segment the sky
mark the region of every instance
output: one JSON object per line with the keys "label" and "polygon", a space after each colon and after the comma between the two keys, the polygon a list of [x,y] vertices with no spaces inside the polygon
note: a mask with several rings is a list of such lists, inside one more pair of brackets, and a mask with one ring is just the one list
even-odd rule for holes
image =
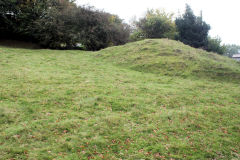
{"label": "sky", "polygon": [[240,45],[240,0],[78,0],[75,2],[79,5],[89,5],[113,14],[117,14],[120,18],[125,20],[128,24],[134,16],[138,18],[143,16],[147,9],[163,9],[168,12],[174,12],[178,17],[179,13],[184,13],[186,3],[190,5],[196,15],[199,15],[201,10],[203,13],[203,19],[211,26],[210,35],[213,37],[219,36],[222,40],[223,43],[228,44],[236,44]]}

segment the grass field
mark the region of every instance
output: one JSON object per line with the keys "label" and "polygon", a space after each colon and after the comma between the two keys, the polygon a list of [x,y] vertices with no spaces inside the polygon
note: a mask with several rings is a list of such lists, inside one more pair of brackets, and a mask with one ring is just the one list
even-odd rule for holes
{"label": "grass field", "polygon": [[109,159],[113,160],[128,159],[132,160],[141,159],[240,159],[240,64],[228,58],[187,46],[175,41],[165,40],[146,40],[121,46],[108,48],[98,52],[45,50],[41,49],[36,50],[0,47],[0,159],[29,159],[33,160],[54,159],[58,160],[93,159]]}

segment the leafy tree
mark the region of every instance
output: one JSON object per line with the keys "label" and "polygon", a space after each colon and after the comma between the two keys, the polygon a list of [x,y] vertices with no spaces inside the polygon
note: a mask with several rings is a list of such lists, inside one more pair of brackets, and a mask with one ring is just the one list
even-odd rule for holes
{"label": "leafy tree", "polygon": [[208,41],[207,45],[206,50],[211,52],[215,52],[222,55],[226,52],[226,47],[223,45],[221,45],[221,41],[222,42],[220,38],[218,37],[214,38],[208,37]]}
{"label": "leafy tree", "polygon": [[52,1],[47,5],[51,6],[43,12],[43,16],[38,18],[34,23],[34,28],[33,26],[34,34],[34,38],[37,39],[38,43],[42,46],[48,48],[74,48],[79,39],[75,31],[76,30],[75,21],[75,14],[77,7],[74,3],[68,1],[62,0],[60,1]]}
{"label": "leafy tree", "polygon": [[90,7],[79,7],[71,0],[12,0],[8,1],[0,1],[0,33],[3,38],[10,38],[33,41],[38,43],[44,47],[57,49],[60,48],[74,48],[80,45],[89,50],[96,50],[107,47],[107,46],[124,44],[128,41],[130,29],[128,25],[124,23],[118,16],[103,12]]}
{"label": "leafy tree", "polygon": [[28,40],[33,38],[32,35],[33,22],[41,16],[44,9],[46,9],[48,0],[37,0],[39,1],[33,0],[8,0],[10,1],[5,0],[0,2],[0,10],[1,8],[0,15],[0,19],[1,23],[0,32],[1,32],[3,37],[13,38],[20,39]]}
{"label": "leafy tree", "polygon": [[226,49],[225,55],[231,57],[235,54],[236,54],[240,53],[240,46],[235,44],[227,44],[229,45],[225,45]]}
{"label": "leafy tree", "polygon": [[128,41],[129,37],[130,30],[128,25],[124,23],[123,22],[118,16],[103,12],[104,11],[99,11],[93,8],[87,8],[79,7],[76,14],[76,21],[77,31],[76,31],[79,35],[81,45],[82,43],[86,49],[91,50],[99,50],[99,49],[114,45],[120,45],[125,43]]}
{"label": "leafy tree", "polygon": [[169,38],[174,39],[174,38],[176,34],[176,28],[175,24],[173,20],[173,14],[166,13],[165,11],[155,10],[151,9],[153,10],[148,10],[145,16],[138,21],[135,22],[136,28],[137,28],[132,37],[132,39],[142,39],[143,37],[146,38]]}
{"label": "leafy tree", "polygon": [[111,38],[109,39],[111,44],[114,45],[120,45],[124,44],[129,41],[130,27],[128,24],[124,23],[122,19],[121,19],[116,15],[107,15],[110,16],[110,25],[108,33],[109,37]]}
{"label": "leafy tree", "polygon": [[175,21],[179,34],[180,35],[176,38],[179,40],[188,45],[198,48],[206,46],[208,41],[208,33],[210,29],[210,27],[207,23],[202,20],[202,16],[199,17],[195,16],[192,10],[189,5],[186,5],[186,9],[184,14],[176,19]]}

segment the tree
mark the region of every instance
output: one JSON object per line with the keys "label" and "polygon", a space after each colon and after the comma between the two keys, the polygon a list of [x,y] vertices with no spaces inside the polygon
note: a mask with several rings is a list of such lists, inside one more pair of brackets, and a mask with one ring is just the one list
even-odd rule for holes
{"label": "tree", "polygon": [[0,31],[3,37],[18,39],[23,40],[32,40],[33,38],[32,34],[33,22],[41,16],[44,9],[45,10],[46,9],[48,0],[37,0],[39,1],[33,0],[8,0],[10,1],[5,0],[0,2],[0,18],[1,24]]}
{"label": "tree", "polygon": [[8,0],[4,1],[0,1],[0,31],[1,37],[36,42],[45,48],[62,49],[69,49],[77,47],[79,45],[88,50],[98,50],[110,46],[123,44],[128,41],[130,31],[129,26],[122,21],[118,16],[94,9],[93,7],[85,7],[77,6],[74,2],[74,0]]}
{"label": "tree", "polygon": [[43,12],[41,17],[34,21],[33,32],[34,37],[42,47],[57,49],[60,48],[64,48],[68,49],[73,48],[75,47],[79,40],[78,34],[74,31],[76,31],[75,18],[75,14],[77,7],[74,3],[64,0],[60,0],[56,1],[52,1],[48,4],[48,8]]}
{"label": "tree", "polygon": [[235,54],[236,54],[240,53],[240,46],[235,44],[227,44],[229,45],[225,45],[226,49],[225,55],[229,57],[231,57]]}
{"label": "tree", "polygon": [[148,10],[145,16],[138,21],[135,22],[136,27],[136,31],[134,33],[132,37],[132,39],[137,39],[137,36],[142,36],[138,38],[140,39],[145,38],[169,38],[174,39],[174,38],[176,34],[176,28],[175,24],[173,20],[173,14],[166,13],[165,11],[156,10],[150,9],[152,10]]}
{"label": "tree", "polygon": [[103,12],[90,7],[78,7],[78,9],[76,13],[76,19],[75,23],[77,28],[75,32],[79,34],[80,42],[87,50],[98,50],[109,46],[116,45],[120,45],[125,43],[128,41],[129,37],[130,30],[128,25],[124,23],[123,22],[118,16]]}
{"label": "tree", "polygon": [[221,41],[222,42],[220,38],[218,37],[213,38],[209,37],[208,36],[208,41],[207,45],[206,50],[211,52],[215,52],[222,55],[226,52],[226,47],[223,45],[221,45]]}
{"label": "tree", "polygon": [[196,17],[193,12],[189,5],[186,5],[186,9],[184,14],[176,19],[175,21],[179,34],[177,38],[179,40],[186,44],[191,46],[197,48],[203,47],[207,45],[208,37],[208,33],[210,29],[210,27],[207,23],[202,20],[202,14],[200,17]]}

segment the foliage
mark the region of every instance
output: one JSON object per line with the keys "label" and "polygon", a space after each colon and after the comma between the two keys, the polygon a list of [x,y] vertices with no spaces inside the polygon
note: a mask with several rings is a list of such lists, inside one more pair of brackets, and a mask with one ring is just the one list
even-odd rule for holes
{"label": "foliage", "polygon": [[103,12],[104,11],[99,11],[91,7],[85,7],[77,6],[73,1],[65,0],[19,0],[21,1],[14,0],[0,3],[1,8],[3,8],[0,13],[0,18],[1,22],[0,33],[3,33],[5,38],[14,38],[22,40],[34,41],[47,48],[75,48],[80,44],[89,50],[97,50],[113,45],[120,45],[126,43],[129,37],[129,26],[122,21],[118,16]]}
{"label": "foliage", "polygon": [[5,0],[0,2],[0,19],[1,25],[0,29],[1,37],[4,38],[9,38],[22,39],[26,40],[32,38],[32,34],[31,30],[34,26],[33,27],[33,22],[41,16],[42,16],[42,12],[46,9],[48,1],[46,0],[40,0],[36,1],[32,0]]}
{"label": "foliage", "polygon": [[54,2],[55,7],[52,7],[47,9],[43,12],[43,16],[35,21],[34,20],[34,25],[33,29],[34,33],[34,38],[38,41],[41,46],[48,48],[74,48],[79,39],[78,37],[75,29],[76,29],[74,21],[75,21],[75,11],[77,8],[74,3],[70,3],[67,1],[59,1],[55,3]]}
{"label": "foliage", "polygon": [[76,24],[77,28],[76,32],[79,33],[80,37],[80,43],[84,45],[87,49],[92,50],[98,50],[105,47],[115,45],[120,45],[125,43],[128,41],[129,37],[130,30],[128,25],[124,23],[123,22],[118,16],[107,13],[90,8],[81,8],[79,7],[76,13]]}
{"label": "foliage", "polygon": [[176,28],[175,24],[173,20],[173,14],[166,13],[165,11],[157,10],[159,9],[155,10],[151,9],[152,10],[148,10],[145,16],[138,21],[135,22],[136,28],[137,28],[135,32],[134,32],[132,36],[132,40],[136,40],[137,39],[141,40],[143,37],[146,38],[167,38],[174,39],[174,38],[176,34]]}
{"label": "foliage", "polygon": [[177,38],[177,39],[186,44],[196,48],[200,48],[205,46],[207,45],[208,37],[208,33],[210,29],[210,27],[207,23],[202,20],[202,15],[199,17],[195,16],[192,10],[189,5],[186,5],[186,9],[184,14],[176,19],[175,21],[179,34]]}
{"label": "foliage", "polygon": [[208,37],[208,40],[206,50],[211,52],[215,52],[222,55],[225,53],[226,53],[226,47],[223,45],[221,45],[221,41],[222,42],[220,38],[218,37],[214,38]]}
{"label": "foliage", "polygon": [[240,46],[235,44],[227,44],[229,45],[225,45],[226,49],[226,51],[225,55],[231,57],[235,54],[236,54],[240,53]]}
{"label": "foliage", "polygon": [[[240,125],[239,81],[240,69],[240,64],[226,57],[190,47],[177,42],[164,39],[162,40],[146,40],[128,44],[123,46],[107,48],[99,52],[71,51],[16,49],[1,47],[0,62],[0,160],[14,159],[18,160],[37,159],[43,160],[56,159],[67,160],[84,159],[109,159],[113,160],[124,159],[239,159],[240,141],[239,137]],[[175,76],[183,71],[185,76]],[[235,74],[235,81],[230,79]]]}
{"label": "foliage", "polygon": [[141,31],[140,31],[134,30],[136,31],[132,31],[134,32],[130,34],[130,41],[133,41],[131,42],[142,40],[146,38],[146,35]]}

